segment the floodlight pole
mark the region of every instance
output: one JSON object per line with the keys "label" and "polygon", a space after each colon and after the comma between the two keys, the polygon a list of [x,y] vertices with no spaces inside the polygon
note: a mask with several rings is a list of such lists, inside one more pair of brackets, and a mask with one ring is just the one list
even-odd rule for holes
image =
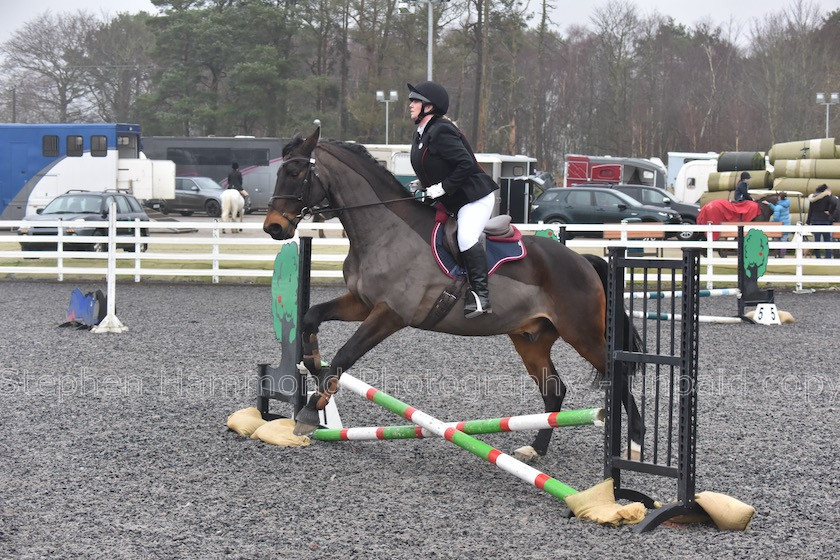
{"label": "floodlight pole", "polygon": [[816,102],[825,106],[826,110],[825,125],[825,138],[830,138],[830,106],[840,103],[840,93],[836,92],[832,92],[828,94],[819,91],[816,95]]}

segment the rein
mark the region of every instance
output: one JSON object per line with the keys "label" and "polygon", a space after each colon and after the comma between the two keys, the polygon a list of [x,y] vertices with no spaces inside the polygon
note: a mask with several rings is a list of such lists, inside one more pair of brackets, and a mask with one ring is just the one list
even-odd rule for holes
{"label": "rein", "polygon": [[[291,223],[296,227],[306,217],[329,212],[339,213],[343,211],[390,204],[396,202],[416,200],[412,197],[399,198],[355,205],[351,205],[339,207],[312,205],[314,206],[304,206],[297,215],[290,217],[284,212],[279,212],[280,215]],[[282,161],[282,166],[289,162],[302,161],[309,162],[309,167],[303,181],[300,194],[280,195],[273,195],[269,200],[269,206],[276,199],[281,199],[294,200],[300,202],[304,202],[304,194],[309,189],[312,175],[318,176],[314,169],[316,164],[314,157],[297,157]]]}

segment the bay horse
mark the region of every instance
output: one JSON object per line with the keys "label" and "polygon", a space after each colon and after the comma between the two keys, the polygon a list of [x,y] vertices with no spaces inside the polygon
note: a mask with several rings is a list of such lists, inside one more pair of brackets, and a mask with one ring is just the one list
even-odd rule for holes
{"label": "bay horse", "polygon": [[[325,211],[339,216],[351,245],[343,267],[347,292],[330,301],[312,306],[301,320],[305,367],[318,379],[318,389],[297,416],[296,434],[309,434],[318,424],[318,410],[324,408],[338,386],[338,377],[366,353],[394,333],[408,326],[463,336],[508,335],[541,393],[546,413],[560,410],[567,389],[550,358],[552,344],[562,337],[603,376],[606,368],[606,264],[600,257],[579,255],[555,240],[536,236],[522,237],[528,256],[503,265],[489,278],[494,313],[466,320],[460,301],[430,328],[422,324],[451,280],[440,269],[430,248],[437,211],[416,199],[360,145],[320,140],[320,127],[306,138],[297,135],[286,145],[263,230],[277,241],[293,237],[298,223],[310,214]],[[362,322],[358,329],[337,351],[328,368],[322,368],[317,339],[320,323],[333,320]],[[629,416],[634,451],[645,431],[634,397],[628,388],[622,398]],[[516,450],[517,459],[528,460],[545,455],[553,430],[540,430],[532,444]],[[625,333],[631,333],[629,349],[638,350],[641,342],[631,320],[626,316]],[[316,206],[326,199],[329,207]]]}

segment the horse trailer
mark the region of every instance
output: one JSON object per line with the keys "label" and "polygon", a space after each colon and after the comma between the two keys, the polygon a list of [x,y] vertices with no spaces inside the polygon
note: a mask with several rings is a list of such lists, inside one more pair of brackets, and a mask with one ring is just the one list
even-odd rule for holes
{"label": "horse trailer", "polygon": [[0,220],[17,220],[36,213],[56,197],[71,190],[103,191],[118,190],[127,192],[141,199],[154,197],[171,199],[174,195],[175,166],[167,161],[157,161],[141,158],[139,150],[140,126],[135,124],[98,123],[94,124],[0,124]]}
{"label": "horse trailer", "polygon": [[567,187],[575,185],[592,183],[601,184],[635,184],[653,186],[664,189],[667,172],[663,163],[657,158],[646,159],[640,158],[568,154],[565,158],[563,186]]}
{"label": "horse trailer", "polygon": [[[527,223],[530,211],[530,204],[538,193],[534,192],[534,178],[536,159],[525,155],[510,155],[494,153],[475,153],[476,159],[485,171],[499,186],[494,214],[510,214],[514,223]],[[410,160],[411,145],[406,144],[364,144],[370,154],[390,171],[404,186],[416,179]]]}

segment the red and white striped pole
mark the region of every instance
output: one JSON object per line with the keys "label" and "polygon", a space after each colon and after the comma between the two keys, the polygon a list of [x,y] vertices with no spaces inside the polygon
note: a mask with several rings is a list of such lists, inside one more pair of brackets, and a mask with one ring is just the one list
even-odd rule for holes
{"label": "red and white striped pole", "polygon": [[510,473],[524,481],[560,499],[578,492],[567,485],[467,434],[375,388],[347,373],[343,373],[339,381],[340,386],[360,395],[394,413],[402,416],[435,435],[443,438]]}
{"label": "red and white striped pole", "polygon": [[[535,430],[588,425],[603,425],[605,414],[604,409],[585,409],[526,415],[487,419],[480,419],[457,422],[447,422],[445,426],[454,428],[471,435]],[[359,427],[336,429],[317,429],[312,435],[313,439],[320,441],[361,441],[411,439],[420,439],[435,436],[430,431],[416,425],[401,425],[399,426]]]}

